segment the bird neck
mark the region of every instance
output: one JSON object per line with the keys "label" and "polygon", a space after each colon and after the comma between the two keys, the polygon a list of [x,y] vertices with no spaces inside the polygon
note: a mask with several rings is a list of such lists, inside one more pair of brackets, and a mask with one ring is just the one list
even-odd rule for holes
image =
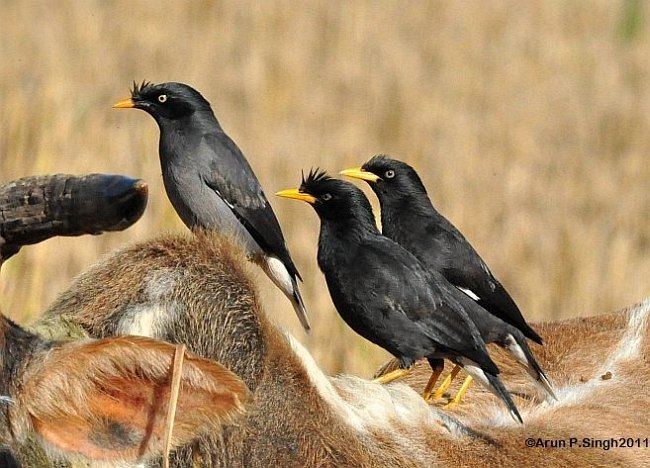
{"label": "bird neck", "polygon": [[433,215],[439,215],[437,211],[432,204],[426,193],[410,192],[401,192],[399,193],[392,193],[389,195],[384,194],[378,195],[381,207],[381,219],[383,230],[390,229],[390,227],[402,223],[407,220],[415,222],[422,218],[427,218]]}
{"label": "bird neck", "polygon": [[210,109],[197,111],[192,114],[179,119],[156,119],[160,129],[159,152],[160,158],[163,169],[175,166],[191,163],[193,159],[186,156],[193,154],[196,147],[200,144],[201,140],[205,134],[219,132],[223,131],[218,121]]}
{"label": "bird neck", "polygon": [[330,215],[325,214],[321,215],[321,230],[325,229],[334,233],[342,237],[356,237],[367,234],[380,234],[370,204],[366,200],[367,206],[351,206],[338,212],[333,213]]}
{"label": "bird neck", "polygon": [[333,219],[322,218],[321,223],[318,247],[318,264],[322,271],[327,272],[329,265],[334,264],[339,265],[347,259],[351,258],[350,251],[355,249],[358,245],[362,244],[364,240],[374,236],[381,235],[376,225],[372,213],[345,218]]}
{"label": "bird neck", "polygon": [[161,132],[161,136],[168,133],[202,134],[217,131],[223,131],[219,122],[211,109],[207,108],[197,110],[190,114],[176,119],[168,119],[157,115],[155,118]]}

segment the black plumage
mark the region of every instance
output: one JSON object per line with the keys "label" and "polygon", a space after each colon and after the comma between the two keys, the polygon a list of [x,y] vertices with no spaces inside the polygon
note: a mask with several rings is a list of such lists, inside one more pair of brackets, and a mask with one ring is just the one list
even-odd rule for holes
{"label": "black plumage", "polygon": [[488,344],[494,343],[507,351],[526,371],[542,391],[552,399],[557,399],[550,381],[537,361],[528,345],[526,338],[520,330],[488,312],[477,302],[467,295],[460,294],[458,299],[466,310],[469,317],[476,326],[484,342]]}
{"label": "black plumage", "polygon": [[514,301],[493,275],[483,260],[459,231],[433,207],[426,190],[415,170],[405,163],[383,156],[376,156],[359,168],[344,170],[342,174],[368,181],[380,202],[383,234],[413,253],[429,270],[440,274],[449,282],[466,293],[461,300],[471,319],[476,324],[485,343],[494,343],[506,349],[526,370],[545,393],[555,399],[550,382],[533,355],[526,341],[527,337],[541,344],[541,338],[526,322]]}
{"label": "black plumage", "polygon": [[182,83],[153,84],[145,82],[138,86],[135,82],[130,98],[116,103],[114,107],[143,109],[154,118],[160,129],[159,153],[166,192],[178,215],[190,229],[216,230],[235,237],[244,247],[249,257],[263,268],[266,273],[291,301],[304,328],[309,330],[309,323],[297,283],[301,278],[288,250],[278,221],[250,165],[233,140],[226,134],[215,116],[209,103],[198,91]]}
{"label": "black plumage", "polygon": [[427,358],[435,370],[440,369],[441,359],[450,359],[478,378],[507,405],[513,417],[521,422],[518,411],[498,377],[498,369],[487,353],[478,329],[469,318],[462,302],[463,294],[434,272],[430,272],[409,252],[380,233],[376,226],[370,205],[364,194],[352,184],[329,177],[323,173],[311,172],[298,189],[277,192],[278,196],[298,199],[309,202],[320,216],[321,224],[318,246],[318,264],[324,274],[335,307],[346,323],[360,335],[385,349],[398,358],[402,368],[408,368],[419,358]]}
{"label": "black plumage", "polygon": [[414,169],[406,163],[381,155],[372,158],[360,168],[343,171],[345,175],[365,179],[378,197],[381,207],[382,233],[392,239],[417,256],[426,266],[442,273],[449,282],[463,290],[489,312],[517,328],[528,338],[542,345],[542,338],[527,323],[515,302],[476,251],[457,228],[435,209],[420,178]]}

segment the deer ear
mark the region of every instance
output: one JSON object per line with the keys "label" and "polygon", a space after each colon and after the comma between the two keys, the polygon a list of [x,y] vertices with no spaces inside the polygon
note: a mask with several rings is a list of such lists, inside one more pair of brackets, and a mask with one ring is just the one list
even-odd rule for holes
{"label": "deer ear", "polygon": [[[68,343],[52,349],[37,367],[28,369],[18,404],[26,409],[35,430],[47,444],[69,456],[80,455],[92,460],[142,461],[160,456],[163,451],[167,407],[169,401],[175,348],[170,344],[142,337],[121,337],[90,342]],[[241,412],[248,392],[242,380],[220,364],[196,357],[188,353],[184,361],[172,440],[173,447],[186,444],[209,431],[218,430],[222,423]]]}

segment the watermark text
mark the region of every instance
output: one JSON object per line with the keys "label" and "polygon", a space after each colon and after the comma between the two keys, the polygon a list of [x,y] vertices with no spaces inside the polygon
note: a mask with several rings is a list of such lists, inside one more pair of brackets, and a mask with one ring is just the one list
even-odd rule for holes
{"label": "watermark text", "polygon": [[586,437],[550,438],[544,438],[530,437],[525,440],[525,446],[529,448],[563,449],[580,448],[587,448],[598,449],[606,451],[613,449],[618,449],[647,448],[650,446],[650,440],[648,437],[644,438],[625,437],[597,438]]}

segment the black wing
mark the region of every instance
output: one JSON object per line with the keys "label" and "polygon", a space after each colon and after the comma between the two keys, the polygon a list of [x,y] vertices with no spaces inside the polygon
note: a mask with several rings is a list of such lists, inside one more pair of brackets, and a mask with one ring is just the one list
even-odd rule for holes
{"label": "black wing", "polygon": [[229,206],[237,217],[264,251],[279,258],[292,276],[302,279],[290,255],[278,221],[266,197],[258,180],[248,162],[236,144],[224,132],[203,134],[197,157],[208,162],[208,173],[202,175],[206,184],[220,196]]}
{"label": "black wing", "polygon": [[471,258],[458,268],[452,268],[445,271],[445,276],[453,285],[470,291],[477,296],[476,302],[487,311],[518,329],[526,336],[537,343],[542,344],[542,338],[527,323],[519,308],[508,292],[492,274],[481,258],[474,251],[475,257]]}
{"label": "black wing", "polygon": [[525,336],[542,345],[542,339],[527,323],[516,303],[502,285],[494,276],[486,264],[476,251],[460,232],[445,218],[439,213],[428,228],[434,231],[430,237],[436,239],[436,251],[444,250],[446,259],[443,273],[446,279],[455,286],[471,292],[478,303],[492,314],[520,330]]}
{"label": "black wing", "polygon": [[495,375],[500,372],[487,353],[484,343],[476,326],[470,319],[461,302],[454,298],[454,294],[464,294],[447,284],[447,289],[437,284],[445,279],[427,271],[414,256],[389,239],[382,237],[378,237],[367,244],[364,254],[368,256],[363,262],[374,266],[373,275],[381,275],[381,281],[375,281],[378,290],[386,292],[383,306],[403,313],[434,341],[448,350],[470,359],[478,364],[484,370]]}

